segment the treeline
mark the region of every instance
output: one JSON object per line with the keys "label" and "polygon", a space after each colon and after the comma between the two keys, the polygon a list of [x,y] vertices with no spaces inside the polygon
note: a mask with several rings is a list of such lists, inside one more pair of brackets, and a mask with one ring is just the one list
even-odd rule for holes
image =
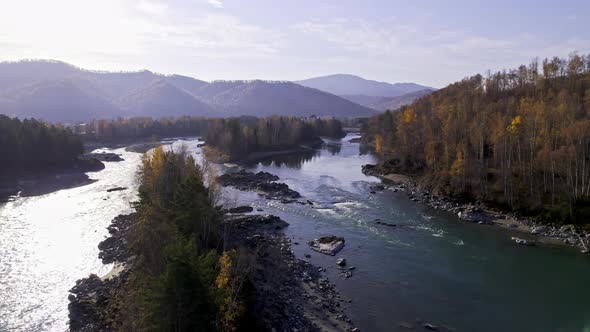
{"label": "treeline", "polygon": [[207,143],[227,154],[231,160],[236,160],[255,152],[262,152],[293,148],[307,144],[317,144],[322,142],[320,136],[325,136],[335,138],[340,138],[345,136],[341,123],[337,119],[307,118],[302,118],[282,116],[273,116],[266,118],[240,118],[214,119],[211,123],[205,137]]}
{"label": "treeline", "polygon": [[184,151],[167,153],[160,146],[152,153],[144,156],[140,174],[139,201],[135,205],[137,213],[128,239],[135,262],[129,276],[112,302],[117,314],[111,323],[114,330],[129,331],[235,331],[244,327],[243,317],[245,313],[243,290],[246,284],[243,265],[245,255],[236,250],[224,250],[220,209],[215,206],[218,195],[214,185],[204,185],[205,171],[198,166],[190,155]]}
{"label": "treeline", "polygon": [[386,171],[411,173],[420,176],[422,184],[440,192],[481,200],[555,221],[588,223],[590,187],[590,56],[573,54],[567,59],[556,58],[543,60],[540,65],[537,60],[513,70],[490,73],[485,77],[477,75],[453,84],[394,112],[388,112],[372,118],[364,128],[365,136],[374,141],[377,152],[381,157]]}
{"label": "treeline", "polygon": [[86,124],[75,126],[74,130],[87,140],[108,141],[128,140],[137,139],[154,138],[159,139],[169,137],[192,136],[200,135],[206,131],[211,120],[203,117],[196,117],[184,116],[182,117],[172,117],[155,119],[148,117],[121,118],[114,120],[94,120]]}
{"label": "treeline", "polygon": [[39,170],[72,165],[83,152],[83,145],[80,139],[68,129],[31,119],[20,120],[16,118],[11,118],[0,114],[0,172],[28,170]]}

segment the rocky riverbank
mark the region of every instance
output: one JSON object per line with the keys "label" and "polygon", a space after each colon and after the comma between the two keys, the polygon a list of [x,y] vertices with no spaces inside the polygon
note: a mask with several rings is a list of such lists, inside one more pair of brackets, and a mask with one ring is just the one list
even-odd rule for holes
{"label": "rocky riverbank", "polygon": [[[283,229],[289,225],[278,217],[270,215],[255,215],[227,214],[223,221],[227,233],[226,248],[245,246],[255,255],[254,265],[250,271],[249,279],[253,287],[253,308],[254,318],[261,331],[356,331],[344,311],[344,306],[348,302],[336,292],[333,285],[321,274],[323,270],[307,262],[296,258],[291,250],[291,242],[284,236]],[[99,256],[105,264],[114,264],[113,271],[102,278],[95,275],[77,281],[69,296],[69,305],[70,331],[110,331],[109,323],[116,310],[110,303],[120,286],[125,283],[133,264],[133,257],[129,255],[129,250],[126,239],[135,214],[117,216],[108,228],[110,236],[99,244]]]}
{"label": "rocky riverbank", "polygon": [[295,257],[291,249],[291,241],[284,236],[282,229],[288,226],[286,222],[276,216],[268,215],[239,215],[226,218],[225,223],[232,229],[229,243],[235,245],[245,245],[256,254],[255,265],[252,269],[250,279],[254,288],[254,308],[261,331],[360,331],[353,327],[350,319],[346,316],[344,308],[349,301],[341,297],[327,278],[322,277],[322,269]]}
{"label": "rocky riverbank", "polygon": [[396,191],[404,191],[412,201],[423,203],[437,209],[448,211],[454,213],[463,221],[477,223],[483,225],[495,225],[527,233],[528,239],[518,239],[523,241],[513,240],[518,244],[528,244],[533,243],[552,246],[570,246],[578,249],[583,253],[588,253],[590,238],[590,232],[579,229],[571,225],[542,225],[525,218],[520,217],[510,212],[494,210],[480,202],[470,203],[460,202],[447,197],[441,197],[422,189],[415,180],[407,176],[399,174],[383,174],[378,165],[362,165],[362,174],[381,178],[390,189]]}
{"label": "rocky riverbank", "polygon": [[82,186],[94,182],[86,174],[86,172],[95,172],[104,169],[105,165],[100,161],[95,158],[85,157],[81,157],[70,165],[63,167],[43,171],[23,170],[9,172],[0,176],[0,203],[10,201],[16,196],[26,197],[42,195],[59,190],[72,188]]}
{"label": "rocky riverbank", "polygon": [[280,178],[278,176],[265,172],[252,173],[243,170],[233,173],[227,173],[222,175],[217,178],[218,182],[223,186],[231,186],[239,190],[248,191],[256,191],[268,199],[279,200],[285,203],[289,203],[294,202],[302,196],[299,193],[289,188],[289,186],[283,183],[277,182]]}
{"label": "rocky riverbank", "polygon": [[117,216],[108,227],[110,236],[99,244],[99,257],[104,264],[114,264],[113,270],[107,275],[101,278],[94,274],[86,278],[78,280],[75,285],[70,291],[68,298],[70,302],[68,306],[69,311],[70,331],[110,331],[110,319],[114,316],[113,307],[110,303],[119,287],[126,282],[129,273],[129,269],[133,263],[127,243],[127,235],[135,214]]}

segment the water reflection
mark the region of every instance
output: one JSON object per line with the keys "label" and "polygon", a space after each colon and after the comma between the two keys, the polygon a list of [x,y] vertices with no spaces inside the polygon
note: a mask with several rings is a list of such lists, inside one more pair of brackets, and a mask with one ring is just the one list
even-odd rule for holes
{"label": "water reflection", "polygon": [[[260,164],[266,166],[285,167],[293,169],[300,169],[304,164],[313,160],[313,159],[322,153],[318,150],[306,150],[295,154],[285,155],[276,156],[263,159],[259,161]],[[256,166],[257,164],[246,165],[249,166]]]}
{"label": "water reflection", "polygon": [[324,145],[325,149],[332,155],[336,155],[340,153],[341,151],[342,146],[340,142],[330,142],[325,144]]}
{"label": "water reflection", "polygon": [[359,144],[359,154],[363,155],[372,153],[373,151],[374,153],[374,147],[371,146],[367,144]]}

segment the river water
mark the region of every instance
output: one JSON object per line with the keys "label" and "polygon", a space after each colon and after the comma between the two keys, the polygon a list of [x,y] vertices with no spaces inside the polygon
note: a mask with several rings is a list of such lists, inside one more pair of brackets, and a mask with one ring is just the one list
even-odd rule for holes
{"label": "river water", "polygon": [[[370,186],[380,180],[361,174],[360,165],[375,162],[369,154],[359,155],[359,145],[348,142],[350,135],[340,142],[332,142],[319,151],[305,155],[277,158],[246,167],[250,171],[265,171],[275,174],[315,205],[285,204],[267,200],[255,194],[226,188],[224,197],[228,205],[250,205],[281,217],[289,223],[285,234],[299,244],[292,247],[299,258],[310,252],[312,263],[326,268],[325,275],[335,284],[344,298],[353,300],[346,307],[355,324],[363,331],[405,331],[404,325],[423,331],[422,322],[432,323],[443,330],[470,331],[590,331],[590,259],[572,250],[517,246],[509,240],[514,233],[509,230],[461,222],[455,216],[411,201],[405,193],[388,191],[370,194]],[[33,198],[21,198],[0,207],[0,330],[29,331],[64,331],[67,321],[67,291],[77,279],[91,273],[104,274],[108,269],[97,258],[97,244],[106,234],[105,228],[116,214],[129,211],[129,202],[135,198],[135,190],[106,193],[106,189],[116,186],[135,188],[134,171],[139,162],[139,154],[115,150],[123,155],[125,162],[108,164],[104,171],[89,174],[96,182],[83,187],[68,189]],[[337,235],[346,238],[346,246],[336,257],[311,252],[305,244],[309,240],[324,235]],[[340,256],[356,267],[350,279],[339,277],[336,261]],[[173,149],[184,144],[200,158],[196,140],[174,142]],[[375,224],[375,219],[400,225],[392,228]]]}
{"label": "river water", "polygon": [[[67,330],[68,298],[68,290],[74,286],[76,280],[88,276],[91,272],[102,276],[109,271],[110,266],[104,266],[98,258],[97,244],[109,234],[106,228],[114,217],[122,213],[132,212],[129,202],[136,199],[136,184],[135,173],[140,160],[140,155],[119,149],[113,152],[122,154],[123,162],[106,163],[106,168],[99,172],[87,173],[96,182],[76,188],[66,189],[35,197],[22,197],[10,202],[0,205],[0,331],[63,331]],[[128,190],[108,193],[106,190],[117,186],[128,187]]]}

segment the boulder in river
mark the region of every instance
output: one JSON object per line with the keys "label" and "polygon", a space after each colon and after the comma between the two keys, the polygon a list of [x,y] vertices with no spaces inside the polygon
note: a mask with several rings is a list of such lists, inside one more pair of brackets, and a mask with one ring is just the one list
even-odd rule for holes
{"label": "boulder in river", "polygon": [[362,173],[369,176],[378,176],[379,174],[378,170],[377,165],[369,164],[365,164],[367,165],[363,165],[361,168]]}
{"label": "boulder in river", "polygon": [[535,245],[535,241],[529,240],[524,239],[516,237],[511,237],[512,240],[516,243],[522,245],[530,246],[534,246]]}
{"label": "boulder in river", "polygon": [[346,259],[344,258],[339,258],[336,263],[337,263],[337,265],[341,266],[345,266],[346,264]]}
{"label": "boulder in river", "polygon": [[217,180],[223,186],[232,186],[237,189],[247,191],[256,191],[263,195],[268,199],[273,199],[280,200],[286,203],[292,203],[302,196],[297,192],[289,188],[287,184],[276,182],[279,178],[278,176],[265,172],[252,173],[241,170],[240,172],[228,173],[218,177]]}
{"label": "boulder in river", "polygon": [[377,185],[373,185],[370,187],[371,191],[381,191],[385,190],[385,186],[381,184],[375,184]]}
{"label": "boulder in river", "polygon": [[117,162],[125,160],[119,156],[121,155],[115,153],[111,153],[103,152],[101,153],[91,153],[87,154],[82,158],[89,159],[93,158],[103,162]]}
{"label": "boulder in river", "polygon": [[107,192],[111,192],[122,191],[128,189],[127,187],[115,187],[113,188],[107,189]]}
{"label": "boulder in river", "polygon": [[322,237],[308,242],[308,244],[312,250],[323,253],[329,255],[334,255],[338,252],[344,247],[345,241],[343,237],[331,236]]}
{"label": "boulder in river", "polygon": [[273,231],[282,229],[288,226],[289,224],[280,218],[276,216],[272,215],[243,215],[238,214],[234,215],[227,215],[223,222],[230,223],[235,227],[242,229],[254,230],[263,231]]}
{"label": "boulder in river", "polygon": [[250,206],[238,206],[240,207],[230,208],[228,211],[231,213],[248,213],[253,211],[253,208]]}
{"label": "boulder in river", "polygon": [[438,327],[435,325],[428,323],[426,323],[423,325],[425,329],[433,331],[438,331]]}

